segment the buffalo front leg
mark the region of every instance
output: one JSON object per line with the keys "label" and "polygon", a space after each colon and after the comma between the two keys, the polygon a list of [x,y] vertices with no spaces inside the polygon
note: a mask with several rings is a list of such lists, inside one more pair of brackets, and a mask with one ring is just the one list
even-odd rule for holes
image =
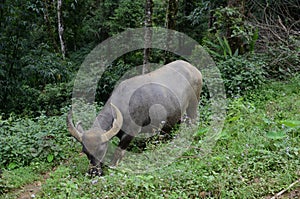
{"label": "buffalo front leg", "polygon": [[119,163],[122,159],[125,154],[126,150],[124,150],[119,147],[117,147],[114,153],[113,159],[112,160],[110,164],[110,167],[117,167]]}
{"label": "buffalo front leg", "polygon": [[131,141],[133,138],[134,137],[127,134],[126,134],[121,137],[120,142],[114,153],[113,159],[112,160],[110,164],[111,167],[115,167],[118,166],[119,162],[121,161],[125,154],[126,150],[126,149],[129,145]]}

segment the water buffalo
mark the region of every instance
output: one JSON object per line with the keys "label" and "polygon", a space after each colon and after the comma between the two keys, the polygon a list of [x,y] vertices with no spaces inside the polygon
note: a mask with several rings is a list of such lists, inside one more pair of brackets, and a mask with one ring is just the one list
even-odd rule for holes
{"label": "water buffalo", "polygon": [[83,151],[87,156],[92,166],[88,172],[93,175],[103,175],[101,167],[108,148],[108,142],[112,137],[117,136],[120,140],[111,163],[112,166],[116,166],[124,155],[126,149],[133,138],[140,132],[148,132],[154,129],[162,128],[163,123],[163,129],[169,129],[175,125],[181,118],[184,113],[193,121],[197,116],[197,109],[202,87],[202,75],[198,69],[187,62],[179,60],[168,64],[152,72],[134,77],[121,82],[114,90],[112,94],[96,118],[91,129],[84,131],[79,121],[75,127],[72,121],[72,112],[70,109],[67,119],[67,123],[68,129],[72,136],[76,138],[83,146]]}

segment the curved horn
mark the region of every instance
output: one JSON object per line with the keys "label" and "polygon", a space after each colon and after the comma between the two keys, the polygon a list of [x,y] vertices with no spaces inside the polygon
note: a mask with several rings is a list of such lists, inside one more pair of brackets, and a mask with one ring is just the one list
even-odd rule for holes
{"label": "curved horn", "polygon": [[108,141],[119,132],[122,126],[123,122],[123,118],[122,114],[118,108],[114,105],[111,102],[111,105],[115,111],[116,115],[116,118],[113,123],[113,127],[105,133],[101,135],[101,138],[102,142],[106,142]]}
{"label": "curved horn", "polygon": [[76,128],[75,127],[72,121],[72,111],[71,109],[68,113],[67,119],[67,123],[68,129],[72,136],[76,138],[81,144],[82,141],[82,133]]}

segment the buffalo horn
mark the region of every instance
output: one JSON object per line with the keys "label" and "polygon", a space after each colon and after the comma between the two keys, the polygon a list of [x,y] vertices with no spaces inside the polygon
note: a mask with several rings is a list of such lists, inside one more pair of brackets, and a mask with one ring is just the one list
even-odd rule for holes
{"label": "buffalo horn", "polygon": [[[72,111],[71,109],[68,113],[67,119],[67,123],[68,129],[72,136],[76,138],[79,142],[82,142],[82,133],[76,128],[75,127],[72,121]],[[78,124],[77,126],[79,126]]]}
{"label": "buffalo horn", "polygon": [[113,127],[105,133],[101,135],[101,140],[102,142],[106,142],[108,141],[119,132],[122,126],[123,122],[123,118],[122,114],[118,108],[114,105],[111,102],[111,105],[115,111],[116,115],[116,118],[113,123]]}

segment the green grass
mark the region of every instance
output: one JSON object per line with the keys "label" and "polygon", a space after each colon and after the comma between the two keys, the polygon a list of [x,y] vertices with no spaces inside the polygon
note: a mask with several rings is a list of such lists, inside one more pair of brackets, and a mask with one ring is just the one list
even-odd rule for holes
{"label": "green grass", "polygon": [[4,171],[0,179],[0,198],[17,198],[18,194],[22,187],[35,181],[42,181],[43,179],[43,175],[51,170],[51,169],[53,165],[49,164],[41,163],[34,163],[29,166],[23,167],[13,170],[4,170]]}
{"label": "green grass", "polygon": [[[225,125],[219,139],[209,155],[199,156],[204,129],[209,128],[208,124],[201,127],[195,135],[194,142],[188,151],[169,165],[150,173],[142,174],[127,173],[119,170],[108,169],[104,177],[90,179],[85,173],[88,167],[88,162],[86,156],[79,156],[77,152],[69,161],[58,166],[55,171],[51,172],[49,177],[42,186],[37,198],[202,198],[262,198],[266,196],[273,195],[285,188],[300,177],[300,110],[300,76],[288,82],[273,82],[258,90],[252,91],[242,97],[228,100],[228,110]],[[7,183],[12,187],[19,187],[23,184],[29,183],[40,178],[38,173],[29,178],[32,167],[25,167],[20,170],[4,171],[4,181],[11,181]],[[22,179],[22,174],[17,174],[23,169],[29,173],[23,176],[28,180]],[[19,180],[12,180],[18,176]]]}

